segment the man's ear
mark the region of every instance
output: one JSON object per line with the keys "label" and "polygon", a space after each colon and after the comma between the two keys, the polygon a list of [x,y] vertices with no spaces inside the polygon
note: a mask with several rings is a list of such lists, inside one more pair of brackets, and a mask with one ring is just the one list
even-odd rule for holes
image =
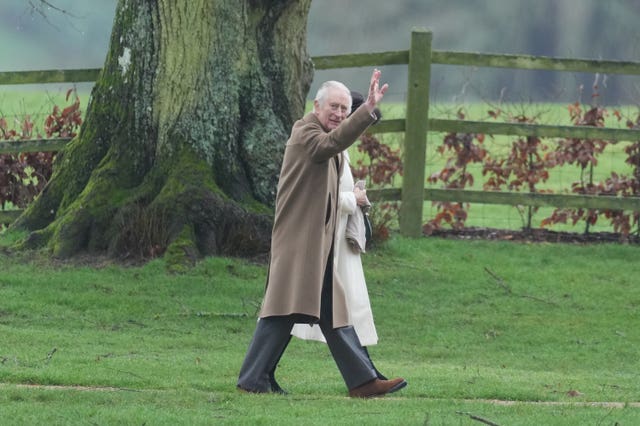
{"label": "man's ear", "polygon": [[313,105],[314,105],[313,110],[314,112],[318,112],[320,107],[319,101],[318,100],[314,100]]}

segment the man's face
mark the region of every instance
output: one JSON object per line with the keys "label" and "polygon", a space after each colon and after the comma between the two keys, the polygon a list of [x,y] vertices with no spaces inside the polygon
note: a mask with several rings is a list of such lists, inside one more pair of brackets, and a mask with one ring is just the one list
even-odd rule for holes
{"label": "man's face", "polygon": [[331,130],[335,129],[348,115],[349,111],[349,106],[351,102],[350,95],[341,90],[336,88],[330,88],[327,93],[324,100],[321,105],[318,101],[314,101],[314,112],[325,129]]}

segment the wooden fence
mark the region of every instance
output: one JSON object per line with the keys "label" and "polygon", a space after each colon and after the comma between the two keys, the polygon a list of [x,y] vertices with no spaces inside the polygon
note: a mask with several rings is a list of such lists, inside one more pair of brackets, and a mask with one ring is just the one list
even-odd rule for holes
{"label": "wooden fence", "polygon": [[[612,141],[640,141],[640,130],[509,123],[497,123],[463,120],[429,119],[429,96],[431,65],[435,64],[486,67],[634,75],[640,75],[640,62],[590,60],[531,56],[527,55],[504,55],[432,50],[432,33],[423,29],[415,29],[411,34],[410,49],[399,51],[312,57],[316,69],[331,69],[357,67],[377,67],[387,65],[408,65],[408,81],[405,119],[383,120],[370,130],[376,133],[405,132],[403,156],[404,174],[402,187],[368,192],[372,200],[400,201],[400,230],[403,235],[416,237],[422,235],[422,221],[424,200],[495,204],[640,211],[640,198],[634,197],[596,196],[557,194],[520,193],[464,190],[424,189],[427,132],[485,133],[483,134],[591,139],[602,139]],[[96,81],[101,69],[57,70],[14,72],[0,72],[0,85],[15,84],[50,83]],[[52,142],[39,140],[8,142],[0,142],[0,153],[57,150],[69,140],[59,139]],[[19,211],[0,211],[0,222],[17,217]]]}

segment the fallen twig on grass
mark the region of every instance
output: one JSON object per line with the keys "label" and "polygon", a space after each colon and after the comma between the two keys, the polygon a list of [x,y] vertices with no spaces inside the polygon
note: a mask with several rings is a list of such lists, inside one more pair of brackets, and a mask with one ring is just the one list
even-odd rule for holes
{"label": "fallen twig on grass", "polygon": [[250,316],[246,313],[226,312],[197,312],[195,315],[198,317],[219,317],[238,318],[242,318]]}
{"label": "fallen twig on grass", "polygon": [[53,348],[47,355],[45,362],[47,365],[50,362],[54,354],[57,350],[57,348]]}
{"label": "fallen twig on grass", "polygon": [[471,413],[458,411],[457,410],[456,414],[463,415],[465,415],[472,419],[486,424],[492,426],[501,426],[489,420],[475,415]]}
{"label": "fallen twig on grass", "polygon": [[144,390],[118,387],[109,387],[74,385],[49,385],[34,383],[6,383],[0,382],[0,388],[5,387],[27,388],[32,389],[63,390],[62,391],[70,390],[83,391],[112,392],[118,391],[135,392],[144,392]]}
{"label": "fallen twig on grass", "polygon": [[512,294],[512,291],[510,287],[506,284],[502,278],[498,276],[485,266],[484,270],[495,280],[496,284],[503,288],[507,294]]}
{"label": "fallen twig on grass", "polygon": [[534,296],[526,294],[522,294],[514,293],[510,287],[505,283],[503,279],[490,270],[489,268],[485,267],[484,269],[495,281],[497,285],[504,289],[506,294],[510,295],[514,295],[519,297],[531,299],[537,301],[551,305],[558,306],[558,304],[554,302]]}

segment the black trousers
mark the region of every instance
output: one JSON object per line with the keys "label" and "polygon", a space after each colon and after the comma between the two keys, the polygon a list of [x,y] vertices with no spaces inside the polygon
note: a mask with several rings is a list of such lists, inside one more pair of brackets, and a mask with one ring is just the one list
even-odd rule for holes
{"label": "black trousers", "polygon": [[[333,328],[332,321],[333,314],[332,297],[332,261],[330,260],[326,268],[323,284],[319,325],[326,339],[329,348],[348,389],[353,389],[377,377],[376,371],[352,326],[337,328]],[[258,323],[241,368],[237,384],[240,388],[254,392],[272,392],[269,373],[274,369],[289,341],[292,328],[296,321],[295,316],[273,316],[259,319]]]}

